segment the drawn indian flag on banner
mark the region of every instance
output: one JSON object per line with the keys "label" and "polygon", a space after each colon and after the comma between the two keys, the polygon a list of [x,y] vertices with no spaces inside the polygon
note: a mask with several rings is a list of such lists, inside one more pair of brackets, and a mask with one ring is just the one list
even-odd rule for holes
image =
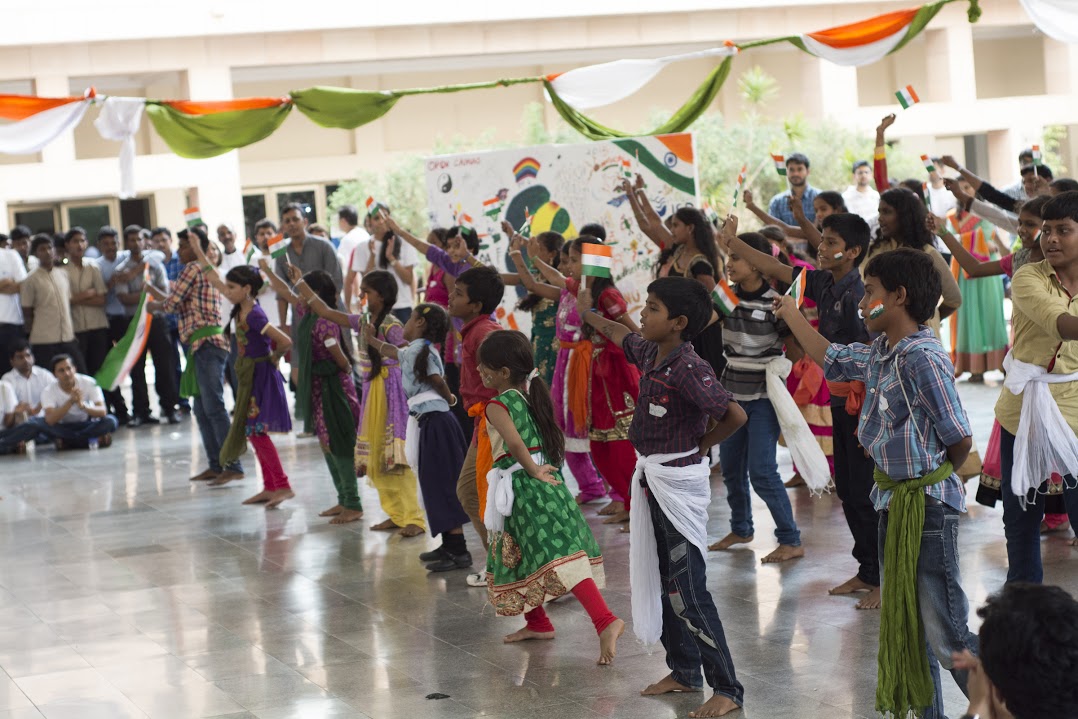
{"label": "drawn indian flag on banner", "polygon": [[581,246],[582,275],[597,277],[612,278],[613,250],[612,246],[588,243]]}
{"label": "drawn indian flag on banner", "polygon": [[143,291],[135,312],[123,337],[108,353],[101,367],[95,377],[96,383],[106,391],[115,390],[126,378],[136,361],[142,354],[146,346],[153,316],[146,309],[147,293]]}
{"label": "drawn indian flag on banner", "polygon": [[284,255],[290,245],[291,241],[290,237],[284,237],[283,234],[278,234],[269,241],[268,248],[272,258],[276,259]]}
{"label": "drawn indian flag on banner", "polygon": [[729,316],[733,314],[740,301],[736,294],[729,284],[725,279],[720,279],[712,293],[712,297],[718,307],[724,315]]}
{"label": "drawn indian flag on banner", "polygon": [[807,283],[807,273],[803,268],[792,283],[786,294],[794,298],[794,299],[799,310],[802,306],[805,298],[805,294]]}

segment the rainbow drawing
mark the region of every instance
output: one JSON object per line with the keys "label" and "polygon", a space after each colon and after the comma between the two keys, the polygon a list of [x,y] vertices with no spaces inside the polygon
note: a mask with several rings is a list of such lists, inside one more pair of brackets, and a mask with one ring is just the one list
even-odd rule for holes
{"label": "rainbow drawing", "polygon": [[539,162],[535,159],[530,157],[525,157],[514,166],[513,171],[516,181],[519,182],[525,178],[535,178],[541,166]]}

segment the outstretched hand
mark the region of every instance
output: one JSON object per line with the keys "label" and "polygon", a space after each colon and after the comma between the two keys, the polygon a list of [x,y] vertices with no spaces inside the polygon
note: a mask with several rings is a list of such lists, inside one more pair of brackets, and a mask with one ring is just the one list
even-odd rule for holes
{"label": "outstretched hand", "polygon": [[561,480],[559,480],[556,474],[558,470],[550,464],[545,464],[538,467],[536,473],[532,475],[534,479],[553,485],[557,485],[561,484]]}
{"label": "outstretched hand", "polygon": [[289,279],[294,284],[298,283],[303,278],[303,272],[299,267],[287,261],[286,266]]}
{"label": "outstretched hand", "polygon": [[742,193],[743,200],[746,207],[749,208],[755,207],[754,197],[753,192],[749,189],[745,189]]}
{"label": "outstretched hand", "polygon": [[593,309],[594,301],[591,290],[582,278],[579,291],[577,297],[577,307],[578,311],[581,315]]}
{"label": "outstretched hand", "polygon": [[739,221],[737,216],[733,214],[728,214],[722,226],[722,231],[718,235],[720,244],[722,245],[724,250],[729,250],[731,240],[737,236],[738,223]]}
{"label": "outstretched hand", "polygon": [[959,182],[955,179],[945,178],[944,181],[945,188],[952,193],[959,203],[963,205],[967,202],[973,199],[972,197],[962,190]]}
{"label": "outstretched hand", "polygon": [[940,163],[945,166],[953,169],[957,171],[961,171],[961,167],[953,155],[947,155],[943,155],[938,158]]}
{"label": "outstretched hand", "polygon": [[892,113],[882,118],[876,129],[877,135],[878,138],[882,136],[889,127],[893,125],[896,120],[896,114]]}
{"label": "outstretched hand", "polygon": [[360,325],[360,333],[368,342],[371,340],[376,339],[376,332],[374,327],[369,321],[363,321]]}
{"label": "outstretched hand", "polygon": [[784,321],[788,324],[793,315],[800,313],[795,300],[789,295],[783,295],[773,300],[773,310],[777,318]]}

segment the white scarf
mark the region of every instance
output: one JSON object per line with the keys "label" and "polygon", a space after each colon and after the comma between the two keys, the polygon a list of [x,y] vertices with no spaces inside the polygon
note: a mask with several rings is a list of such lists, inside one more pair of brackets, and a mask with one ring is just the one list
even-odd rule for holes
{"label": "white scarf", "polygon": [[[484,523],[490,533],[504,531],[504,520],[511,515],[515,497],[512,480],[513,473],[524,468],[518,461],[506,469],[494,467],[486,474],[488,483]],[[541,466],[546,462],[541,451],[531,455],[534,462]]]}
{"label": "white scarf", "polygon": [[662,512],[675,528],[706,557],[707,551],[706,525],[711,496],[709,477],[710,471],[708,458],[704,457],[699,464],[682,467],[665,467],[664,463],[694,455],[698,450],[693,449],[681,453],[659,454],[639,457],[632,480],[633,500],[630,512],[630,572],[631,604],[635,634],[645,645],[657,642],[661,638],[662,624],[661,596],[666,589],[662,588],[654,527],[647,499],[640,490],[640,479],[646,475],[648,491],[656,500]]}
{"label": "white scarf", "polygon": [[[419,435],[418,417],[410,412],[406,427],[405,450],[406,459],[409,465],[418,473],[418,457]],[[428,390],[419,393],[407,399],[408,409],[412,410],[423,403],[439,399],[443,399],[440,394],[432,390]]]}
{"label": "white scarf", "polygon": [[727,364],[734,368],[753,371],[765,370],[767,395],[775,412],[784,440],[799,471],[813,495],[820,496],[826,491],[831,481],[830,468],[824,453],[788,390],[785,381],[792,368],[792,363],[783,356],[776,356],[764,365],[728,357]]}
{"label": "white scarf", "polygon": [[1011,492],[1023,499],[1053,474],[1078,474],[1078,438],[1064,418],[1047,385],[1051,384],[1078,381],[1078,372],[1067,375],[1050,374],[1042,367],[1014,359],[1013,350],[1004,359],[1005,388],[1015,395],[1022,395],[1020,422],[1015,439],[1011,476]]}

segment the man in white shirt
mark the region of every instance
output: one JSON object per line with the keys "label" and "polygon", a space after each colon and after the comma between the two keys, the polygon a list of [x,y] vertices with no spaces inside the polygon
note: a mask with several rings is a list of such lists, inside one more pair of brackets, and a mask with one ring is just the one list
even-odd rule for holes
{"label": "man in white shirt", "polygon": [[11,369],[8,359],[11,346],[16,340],[26,338],[19,295],[20,284],[28,276],[22,258],[18,252],[12,249],[0,248],[0,376]]}
{"label": "man in white shirt", "polygon": [[36,420],[19,411],[19,404],[13,387],[6,382],[0,381],[0,455],[12,453],[19,454],[24,454],[26,450],[26,442],[36,438],[40,430],[40,420]]}
{"label": "man in white shirt", "polygon": [[852,168],[853,182],[842,194],[843,199],[849,212],[861,216],[865,221],[870,223],[879,213],[878,207],[880,195],[873,186],[874,181],[872,168],[869,162],[862,160],[854,163]]}
{"label": "man in white shirt", "polygon": [[354,250],[361,244],[370,242],[370,235],[359,223],[358,209],[353,205],[343,205],[338,210],[338,227],[345,234],[341,237],[337,252],[342,268],[350,268]]}
{"label": "man in white shirt", "polygon": [[18,405],[15,410],[30,417],[42,417],[41,395],[45,388],[54,381],[53,375],[43,368],[35,365],[35,358],[27,340],[19,340],[12,345],[8,358],[12,369],[1,377],[0,380],[11,386],[15,392]]}
{"label": "man in white shirt", "polygon": [[78,373],[71,357],[67,355],[58,355],[53,360],[53,373],[57,379],[42,391],[41,401],[45,414],[41,429],[54,440],[57,450],[72,448],[88,448],[94,440],[102,447],[108,447],[111,443],[111,434],[117,429],[117,420],[107,413],[102,390],[91,377]]}
{"label": "man in white shirt", "polygon": [[[379,211],[370,217],[373,237],[370,242],[358,245],[353,254],[349,276],[358,275],[361,280],[363,274],[376,270],[386,270],[396,279],[398,294],[391,312],[403,323],[406,323],[411,314],[414,302],[413,286],[415,279],[414,271],[419,262],[418,254],[412,246],[393,235],[381,213],[389,214],[389,208],[379,204]],[[345,285],[347,292],[350,283],[346,278]]]}

